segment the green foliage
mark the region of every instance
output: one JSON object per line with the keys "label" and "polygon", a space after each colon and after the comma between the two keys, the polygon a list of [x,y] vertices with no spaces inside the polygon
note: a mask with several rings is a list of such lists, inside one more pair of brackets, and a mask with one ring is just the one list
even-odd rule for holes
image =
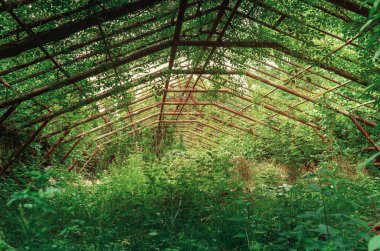
{"label": "green foliage", "polygon": [[380,249],[380,235],[378,235],[373,237],[372,237],[370,241],[369,242],[368,247],[368,251],[374,251]]}
{"label": "green foliage", "polygon": [[376,51],[375,52],[373,56],[373,60],[374,62],[378,61],[378,58],[380,58],[380,27],[380,1],[378,0],[369,0],[372,6],[369,13],[368,21],[362,26],[361,31],[364,31],[371,30],[372,33],[370,38],[368,41],[367,46],[369,49],[373,49]]}
{"label": "green foliage", "polygon": [[[380,0],[369,0],[368,2],[373,6],[370,10],[367,22],[362,26],[361,31],[369,31],[370,35],[367,44],[367,53],[371,54],[374,50],[375,52],[372,59],[375,65],[379,65],[380,53]],[[376,81],[365,89],[365,92],[378,94],[380,88],[380,80],[378,76]],[[379,155],[375,154],[369,158],[365,161],[360,164],[360,168],[366,166],[374,159]],[[380,123],[372,130],[371,134],[376,134],[380,128]],[[379,107],[380,103],[380,99],[378,96],[375,102],[375,107]]]}
{"label": "green foliage", "polygon": [[[229,22],[233,0],[218,24],[214,27],[220,4],[216,1],[189,1],[180,33],[180,40],[218,41],[223,28],[223,41],[273,42],[273,48],[216,48],[210,57],[206,47],[189,47],[173,45],[176,49],[174,67],[171,71],[166,70],[168,57],[172,57],[169,48],[143,57],[105,72],[99,68],[98,74],[18,104],[16,111],[1,125],[0,152],[0,167],[27,141],[39,125],[22,128],[32,120],[48,114],[43,105],[57,115],[17,160],[10,177],[0,180],[0,250],[326,250],[379,250],[379,237],[374,233],[379,226],[379,171],[367,168],[378,156],[362,152],[368,144],[348,117],[336,113],[337,109],[377,122],[376,109],[379,105],[379,74],[380,0],[369,0],[371,8],[368,20],[347,10],[339,9],[327,1],[267,0],[262,1],[242,1],[235,18]],[[168,1],[105,23],[43,46],[74,79],[82,72],[110,61],[110,54],[116,61],[125,61],[142,48],[148,51],[160,41],[173,38],[179,1]],[[184,138],[164,124],[150,123],[162,114],[153,114],[164,94],[163,89],[183,66],[182,60],[188,69],[206,69],[219,73],[234,67],[238,75],[203,76],[195,86],[190,79],[178,83],[178,87],[214,89],[206,93],[193,93],[190,99],[176,93],[165,93],[167,101],[214,101],[228,108],[220,110],[211,105],[175,106],[173,110],[166,105],[162,111],[198,112],[196,119],[206,122],[183,127],[191,138],[201,131],[201,136],[184,143]],[[2,100],[10,99],[40,88],[48,90],[64,77],[40,49],[36,48],[1,61],[4,83],[13,87],[0,89]],[[15,13],[37,34],[56,28],[72,21],[94,16],[101,10],[119,6],[125,2],[118,0],[96,1],[85,11],[75,12],[86,5],[88,1],[37,1],[14,8]],[[2,44],[23,40],[28,36],[6,10],[0,14],[0,32]],[[293,90],[297,95],[279,90],[258,79],[245,77],[246,70]],[[60,161],[77,139],[82,140],[66,161],[78,165],[71,174]],[[42,157],[52,145],[63,140],[51,160],[41,161]],[[379,125],[371,129],[372,138],[378,137]],[[94,149],[101,149],[92,161],[87,162]],[[55,19],[56,15],[73,12],[71,16]],[[218,131],[214,123],[227,133],[214,136]],[[84,163],[88,164],[82,173],[76,173]],[[164,119],[179,119],[174,115],[165,115]],[[216,92],[224,89],[231,90],[232,94]],[[158,69],[163,72],[157,77],[153,72]],[[200,18],[189,18],[206,11]],[[112,136],[114,142],[103,145]],[[52,22],[40,22],[52,18]]]}
{"label": "green foliage", "polygon": [[[339,163],[321,162],[318,169],[289,182],[290,171],[280,166],[263,162],[259,164],[251,158],[246,158],[230,151],[219,149],[210,152],[171,150],[159,161],[145,161],[141,154],[118,157],[96,180],[87,180],[80,176],[55,169],[46,170],[43,174],[32,171],[32,180],[21,190],[9,193],[6,205],[1,210],[0,229],[3,233],[1,245],[26,250],[222,250],[365,250],[372,235],[369,231],[379,218],[379,201],[371,195],[380,193],[379,180],[362,175],[349,177],[342,174],[342,167]],[[376,239],[369,244],[374,247]]]}

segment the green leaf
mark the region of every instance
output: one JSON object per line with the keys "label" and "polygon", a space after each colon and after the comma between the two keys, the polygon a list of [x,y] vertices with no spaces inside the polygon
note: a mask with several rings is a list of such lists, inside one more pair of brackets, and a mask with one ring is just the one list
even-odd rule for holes
{"label": "green leaf", "polygon": [[34,205],[31,203],[26,203],[25,205],[24,203],[24,208],[30,208],[28,209],[34,208]]}
{"label": "green leaf", "polygon": [[150,236],[157,236],[158,234],[158,232],[156,231],[152,231],[147,234]]}
{"label": "green leaf", "polygon": [[372,134],[375,134],[380,128],[380,123],[378,123],[371,131]]}
{"label": "green leaf", "polygon": [[368,251],[374,251],[378,249],[380,249],[380,235],[375,235],[377,236],[372,237],[369,242],[368,245]]}
{"label": "green leaf", "polygon": [[246,201],[242,199],[237,199],[233,201],[235,204],[241,204],[239,205],[246,203]]}
{"label": "green leaf", "polygon": [[379,57],[380,57],[380,48],[375,54],[373,58],[373,62],[374,61]]}
{"label": "green leaf", "polygon": [[370,85],[364,89],[364,93],[367,93],[372,91],[377,88],[378,84],[372,84]]}
{"label": "green leaf", "polygon": [[317,229],[315,230],[318,232],[322,234],[329,234],[334,235],[338,233],[339,231],[336,229],[330,226],[323,224],[319,224]]}
{"label": "green leaf", "polygon": [[230,221],[239,222],[245,221],[245,218],[243,217],[235,216],[227,219]]}
{"label": "green leaf", "polygon": [[232,237],[235,238],[246,238],[246,234],[241,232],[236,234]]}
{"label": "green leaf", "polygon": [[364,31],[365,30],[373,23],[374,19],[371,19],[369,20],[364,24],[360,30],[360,31]]}
{"label": "green leaf", "polygon": [[323,224],[319,224],[318,228],[316,230],[320,233],[324,234],[328,234],[329,230],[328,232],[328,226]]}
{"label": "green leaf", "polygon": [[371,163],[373,160],[377,158],[380,154],[380,152],[377,153],[373,155],[369,158],[367,159],[363,162],[359,164],[358,169],[359,170],[360,170]]}
{"label": "green leaf", "polygon": [[321,187],[317,186],[319,185],[312,184],[308,184],[307,187],[312,190],[315,191],[320,192],[321,191]]}

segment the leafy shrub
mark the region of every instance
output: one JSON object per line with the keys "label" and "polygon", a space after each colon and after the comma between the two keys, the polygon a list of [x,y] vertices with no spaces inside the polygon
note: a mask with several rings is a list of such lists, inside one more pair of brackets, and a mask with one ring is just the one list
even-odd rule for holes
{"label": "leafy shrub", "polygon": [[[8,206],[2,210],[1,227],[4,234],[2,238],[10,245],[22,250],[230,250],[365,250],[372,233],[368,231],[378,223],[380,205],[377,199],[380,193],[379,181],[363,174],[350,177],[342,174],[340,165],[322,161],[317,169],[298,177],[290,184],[287,174],[281,166],[271,163],[260,164],[228,151],[196,152],[190,153],[171,149],[161,161],[143,162],[143,156],[135,154],[126,158],[117,158],[113,164],[96,179],[91,181],[53,168],[43,174],[34,173],[32,181],[23,190],[14,192],[8,201]],[[249,176],[243,176],[242,165],[249,172]],[[8,247],[4,241],[3,247]]]}

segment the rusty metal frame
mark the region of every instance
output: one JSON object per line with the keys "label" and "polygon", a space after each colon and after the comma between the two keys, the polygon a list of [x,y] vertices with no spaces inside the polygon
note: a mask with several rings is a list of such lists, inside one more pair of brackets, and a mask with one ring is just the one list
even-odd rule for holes
{"label": "rusty metal frame", "polygon": [[267,85],[271,86],[288,93],[306,100],[323,107],[334,111],[348,117],[353,115],[358,120],[372,127],[376,126],[376,123],[365,119],[355,114],[353,114],[343,109],[337,108],[330,105],[326,103],[323,103],[317,99],[304,94],[283,85],[278,84],[265,78],[253,73],[246,71],[238,71],[230,70],[222,71],[198,70],[194,71],[182,70],[177,70],[176,73],[179,74],[209,74],[213,75],[217,74],[226,75],[243,75],[256,80]]}
{"label": "rusty metal frame", "polygon": [[[180,38],[182,26],[187,6],[187,0],[180,0],[177,19],[173,37],[173,41],[170,53],[169,61],[168,66],[169,72],[173,69],[175,59],[177,50],[177,45]],[[164,91],[162,99],[161,107],[160,108],[160,112],[158,116],[158,124],[156,132],[156,145],[158,145],[162,138],[162,131],[161,122],[163,118],[164,112],[164,108],[166,100],[167,94],[166,90],[168,89],[170,80],[170,72],[169,74],[165,82]],[[157,147],[158,151],[160,150]]]}
{"label": "rusty metal frame", "polygon": [[[205,116],[201,111],[200,106],[211,105],[233,114],[232,117],[239,116],[249,121],[268,127],[276,131],[280,129],[267,125],[267,120],[279,115],[285,116],[293,121],[297,121],[317,130],[321,130],[320,126],[312,122],[301,119],[296,115],[288,111],[284,111],[274,106],[260,102],[252,101],[249,97],[244,94],[238,95],[230,90],[219,90],[218,93],[224,93],[236,97],[241,103],[248,102],[251,104],[260,105],[276,114],[266,117],[266,121],[258,120],[244,113],[245,108],[230,108],[236,104],[226,106],[217,102],[212,102],[196,101],[192,93],[213,91],[214,90],[195,89],[203,74],[211,74],[206,68],[219,45],[223,45],[226,31],[229,26],[233,27],[232,20],[235,15],[246,15],[238,10],[242,0],[237,0],[233,8],[229,7],[229,1],[225,0],[218,6],[191,16],[185,17],[187,0],[181,0],[179,4],[176,23],[173,18],[169,23],[165,23],[156,30],[141,34],[127,39],[128,41],[132,42],[143,36],[149,37],[154,34],[157,34],[164,29],[174,27],[175,29],[172,39],[167,41],[161,40],[147,48],[143,48],[137,49],[125,55],[119,55],[115,58],[111,56],[99,65],[98,70],[102,67],[115,70],[113,77],[120,79],[120,75],[116,70],[117,66],[131,63],[140,59],[139,54],[151,57],[153,53],[159,53],[162,57],[162,52],[170,48],[169,64],[167,68],[165,85],[162,100],[160,103],[160,112],[155,114],[159,118],[150,125],[157,124],[156,128],[160,129],[162,123],[175,123],[181,115],[191,115],[207,120],[205,121],[213,120],[224,125],[229,123],[214,116]],[[60,130],[48,133],[39,138],[44,139],[63,132],[63,134],[52,146],[45,156],[47,160],[61,144],[77,140],[63,158],[66,159],[73,150],[85,136],[106,127],[110,127],[110,133],[119,131],[120,129],[115,129],[109,126],[120,122],[124,122],[126,118],[131,119],[131,124],[136,127],[127,133],[137,132],[141,129],[135,126],[153,117],[152,115],[142,118],[139,123],[133,122],[132,117],[157,106],[148,103],[134,111],[129,111],[129,105],[123,105],[127,110],[127,114],[121,118],[114,120],[108,120],[104,115],[120,111],[120,107],[112,107],[102,112],[99,112],[79,121],[74,122],[70,125],[64,127]],[[315,98],[285,86],[292,80],[296,78],[305,81],[305,79],[300,76],[305,73],[320,74],[311,70],[312,66],[303,67],[293,62],[289,63],[302,70],[295,74],[290,74],[280,68],[277,69],[291,76],[283,81],[281,85],[253,73],[248,72],[244,72],[243,75],[257,80],[275,88],[264,96],[264,97],[276,90],[281,90],[304,100],[290,106],[289,109],[300,110],[297,106],[307,102],[313,103],[334,111],[352,119],[355,124],[368,140],[373,144],[369,135],[365,130],[358,122],[359,121],[369,126],[373,127],[377,124],[367,120],[351,112],[338,108],[334,105],[323,103],[318,99],[324,94],[330,92],[370,109],[375,109],[366,102],[364,103],[334,90],[343,87],[352,88],[347,85],[352,81],[340,83],[332,78],[321,76],[338,85],[330,88],[319,85],[315,86],[325,90]],[[182,73],[173,71],[176,53],[178,46],[194,46],[191,41],[181,41],[182,23],[187,20],[200,17],[207,14],[212,13],[218,9],[217,14],[208,37],[206,41],[196,41],[203,49],[211,47],[210,52],[201,68],[197,68],[198,64],[190,71]],[[261,24],[265,27],[269,28],[281,34],[285,33],[279,27],[280,23],[287,19],[290,19],[302,25],[336,39],[343,41],[343,39],[335,34],[323,30],[313,25],[302,23],[294,16],[276,9],[264,3],[254,3],[250,1],[254,6],[258,6],[272,12],[279,14],[280,16],[275,25],[271,27]],[[55,65],[52,70],[59,69],[62,73],[68,77],[67,83],[74,84],[80,81],[80,79],[70,83],[70,77],[64,70],[54,57],[60,55],[59,53],[49,54],[44,47],[44,43],[37,42],[40,49],[45,55],[42,59],[35,59],[23,65],[18,66],[11,71],[10,69],[0,72],[1,76],[48,59]],[[44,109],[50,109],[42,105],[34,98],[39,95],[35,95],[31,92],[19,93],[12,101],[0,102],[0,107],[8,107],[8,110],[4,113],[0,119],[0,124],[13,113],[17,105],[26,100],[31,100]],[[22,151],[31,143],[44,128],[48,124],[50,120],[62,114],[51,116],[51,114],[58,113],[49,111],[48,113],[41,116],[30,125],[43,122],[37,130],[15,155],[21,155]],[[85,132],[81,132],[73,136],[69,140],[64,140],[69,133],[71,129],[98,118],[104,118],[104,123]],[[346,0],[340,1],[326,0],[331,3],[363,16],[368,13],[368,9],[364,7]],[[74,45],[63,50],[64,53],[82,48],[86,46],[102,40],[107,43],[106,38],[111,38],[121,31],[112,31],[107,35],[101,31],[102,34],[94,40]],[[7,10],[9,13],[21,27],[17,32],[24,30],[31,37],[36,39],[33,30],[16,15],[13,10],[18,6],[11,6]],[[170,85],[170,77],[177,74],[189,74],[185,86],[181,86],[175,89],[175,85]],[[122,28],[122,31],[136,29],[150,23],[154,23],[159,18],[153,17],[151,18],[137,22]],[[358,34],[341,45],[322,58],[325,58],[334,54],[346,46],[351,45],[363,49],[361,45],[354,43],[354,40],[361,35]],[[167,94],[171,92],[180,92],[185,99],[178,101],[171,99],[167,100]],[[320,6],[311,6],[319,9],[331,15],[340,18],[335,13],[328,9]],[[249,129],[239,127],[238,125],[234,125],[233,128],[247,132],[253,135],[256,134]],[[177,105],[173,111],[164,112],[164,105]],[[140,102],[145,103],[154,95],[149,94],[134,103]],[[198,111],[193,113],[182,110],[189,105],[193,107]],[[62,81],[55,85],[61,88],[68,86]],[[238,70],[232,71],[228,70],[229,74],[243,74]],[[202,4],[200,0],[188,4],[193,6]],[[174,116],[173,120],[165,120],[164,115]],[[81,76],[86,76],[93,73],[85,72],[78,73]],[[361,79],[352,80],[362,84],[366,81]],[[78,107],[73,106],[70,112],[83,107],[78,105]],[[100,72],[92,71],[96,76],[105,72],[100,70]],[[128,62],[127,58],[133,58],[135,54],[138,58]],[[55,90],[53,86],[44,86],[49,90]],[[172,11],[162,15],[165,17],[173,13]],[[59,16],[52,16],[51,20],[59,19]],[[220,32],[217,30],[221,23],[223,27]],[[208,124],[199,120],[193,120],[199,124],[201,123]],[[4,0],[0,0],[3,6],[7,6]],[[91,4],[79,8],[91,8]],[[227,20],[222,23],[222,19],[225,14]],[[306,62],[305,58],[296,58],[301,61]],[[210,39],[216,34],[218,36],[215,40]],[[339,75],[335,70],[327,70]],[[91,161],[91,156],[83,168]],[[148,87],[143,93],[151,91]],[[198,75],[193,82],[193,75]],[[63,13],[63,17],[71,13]],[[131,89],[132,93],[137,93],[137,91]],[[99,22],[99,29],[101,30],[101,22]],[[212,74],[226,74],[213,72]],[[226,10],[231,13],[227,16]],[[286,60],[282,58],[276,58],[279,60]],[[265,75],[265,70],[261,72]],[[72,10],[73,13],[78,10]],[[121,43],[120,46],[126,46]],[[286,51],[280,51],[286,54]],[[189,87],[192,82],[192,88]],[[47,18],[46,22],[50,22]]]}
{"label": "rusty metal frame", "polygon": [[380,146],[377,145],[375,141],[376,140],[373,140],[369,133],[358,123],[357,118],[354,116],[350,116],[350,118],[359,130],[365,137],[370,143],[374,149],[378,152],[380,152]]}
{"label": "rusty metal frame", "polygon": [[[206,40],[208,42],[216,31],[218,24],[220,23],[225,11],[228,7],[229,2],[228,0],[224,0],[221,5],[218,15],[215,20],[212,28],[210,34]],[[231,23],[233,18],[235,15],[242,1],[243,0],[237,0],[233,9],[231,12],[230,16],[224,25],[222,30],[216,40],[217,41],[221,41],[224,35]],[[202,69],[204,70],[206,68],[210,61],[217,48],[213,47],[207,57],[204,63],[201,68]],[[188,80],[186,84],[185,88],[188,88],[191,81],[193,75],[191,73]],[[192,88],[194,89],[196,86],[201,76],[202,75],[199,75],[194,82]],[[184,106],[178,106],[177,105],[176,110],[182,111],[183,107]],[[190,94],[189,93],[186,97],[185,102],[187,102],[190,96]],[[195,69],[198,65],[198,64],[194,67]]]}
{"label": "rusty metal frame", "polygon": [[[337,95],[342,97],[345,100],[351,101],[367,107],[373,110],[377,110],[375,108],[366,104],[364,104],[359,101],[344,94],[337,92],[335,92],[335,90],[341,87],[346,87],[349,83],[353,82],[350,80],[343,83],[337,82],[337,86],[331,87],[327,87],[310,81],[299,76],[300,72],[294,75],[284,70],[261,60],[256,60],[256,61],[271,68],[291,76],[292,77],[285,81],[283,81],[277,77],[262,70],[260,70],[254,67],[241,63],[236,60],[234,61],[243,66],[264,74],[281,81],[285,84],[290,83],[288,82],[294,78],[295,78],[324,90],[321,94],[317,94],[321,96],[329,92],[331,92]],[[298,68],[300,68],[305,71],[302,72],[310,72],[311,68],[302,68],[302,67],[298,65]],[[244,53],[234,52],[241,55]],[[230,56],[225,58],[227,58],[231,60]],[[265,96],[266,98],[269,96]]]}

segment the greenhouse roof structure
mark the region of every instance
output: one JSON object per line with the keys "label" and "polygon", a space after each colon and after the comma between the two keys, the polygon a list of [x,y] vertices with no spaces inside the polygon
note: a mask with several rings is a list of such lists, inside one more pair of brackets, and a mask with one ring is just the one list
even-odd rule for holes
{"label": "greenhouse roof structure", "polygon": [[62,1],[57,5],[54,1],[32,0],[0,0],[0,110],[0,125],[14,125],[21,130],[32,131],[24,143],[10,158],[3,171],[9,170],[14,162],[33,141],[46,140],[51,146],[44,158],[48,158],[60,147],[67,146],[63,159],[67,158],[78,144],[86,144],[93,150],[88,162],[101,150],[126,138],[133,137],[146,128],[155,128],[155,144],[159,145],[164,137],[163,128],[171,128],[190,147],[213,148],[222,134],[240,138],[243,133],[265,139],[267,133],[286,134],[286,127],[299,127],[309,134],[316,135],[324,141],[323,124],[320,109],[351,119],[376,151],[380,149],[367,129],[376,127],[380,119],[376,102],[378,94],[364,91],[379,80],[380,67],[366,54],[369,35],[362,27],[370,13],[371,6],[362,1],[344,0],[285,0],[280,4],[273,0],[186,0],[170,1],[156,0],[122,1],[118,0]]}

